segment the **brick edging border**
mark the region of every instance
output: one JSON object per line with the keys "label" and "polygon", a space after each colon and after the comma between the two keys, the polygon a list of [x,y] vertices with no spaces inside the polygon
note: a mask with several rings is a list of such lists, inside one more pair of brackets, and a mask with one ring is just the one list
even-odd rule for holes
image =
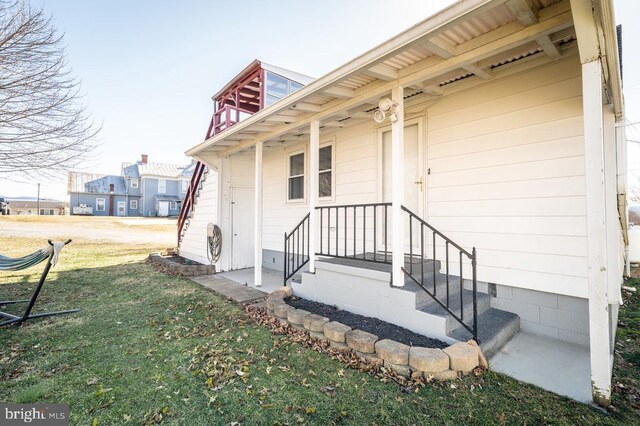
{"label": "brick edging border", "polygon": [[353,350],[363,360],[389,368],[398,374],[405,377],[444,380],[452,380],[457,378],[459,374],[470,374],[477,366],[488,370],[488,363],[477,343],[473,340],[455,343],[444,349],[440,349],[410,346],[388,339],[379,340],[377,336],[364,331],[355,329],[324,317],[288,305],[284,299],[293,295],[293,290],[289,287],[280,287],[266,298],[266,308],[267,314],[279,320],[281,325],[290,325],[299,330],[308,332],[311,337],[327,340],[334,349]]}

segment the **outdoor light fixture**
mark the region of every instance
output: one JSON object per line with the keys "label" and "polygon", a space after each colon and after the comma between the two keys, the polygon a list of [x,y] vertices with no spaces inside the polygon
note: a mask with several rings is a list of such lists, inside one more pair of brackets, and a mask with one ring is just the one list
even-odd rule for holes
{"label": "outdoor light fixture", "polygon": [[387,97],[379,99],[379,107],[375,110],[373,114],[373,118],[376,123],[382,123],[386,118],[387,113],[390,113],[389,117],[391,122],[395,122],[397,119],[397,112],[398,104]]}

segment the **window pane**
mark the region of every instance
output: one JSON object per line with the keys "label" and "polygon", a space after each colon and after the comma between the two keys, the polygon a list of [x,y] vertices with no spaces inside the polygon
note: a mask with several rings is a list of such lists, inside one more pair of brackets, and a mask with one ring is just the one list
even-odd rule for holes
{"label": "window pane", "polygon": [[267,93],[275,96],[281,98],[288,94],[288,80],[276,74],[267,71]]}
{"label": "window pane", "polygon": [[290,81],[290,93],[293,93],[297,91],[303,87],[303,85],[293,81]]}
{"label": "window pane", "polygon": [[289,176],[304,175],[304,152],[299,154],[293,155],[290,158],[290,167]]}
{"label": "window pane", "polygon": [[289,178],[289,200],[300,199],[304,199],[304,187],[303,189],[304,181],[304,177],[300,176],[300,177]]}
{"label": "window pane", "polygon": [[268,106],[275,103],[281,99],[277,97],[269,94],[266,95],[265,105]]}
{"label": "window pane", "polygon": [[319,171],[328,170],[332,170],[332,146],[328,146],[320,149],[319,152]]}
{"label": "window pane", "polygon": [[323,172],[319,173],[319,197],[328,197],[332,195],[332,180],[331,178],[332,174],[329,170],[328,172]]}

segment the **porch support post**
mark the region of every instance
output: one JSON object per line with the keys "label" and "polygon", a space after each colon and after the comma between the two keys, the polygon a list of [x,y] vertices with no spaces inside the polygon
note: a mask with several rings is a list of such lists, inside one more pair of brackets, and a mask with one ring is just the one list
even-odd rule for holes
{"label": "porch support post", "polygon": [[255,185],[254,216],[254,273],[254,282],[255,286],[262,286],[262,194],[263,160],[263,142],[258,142],[255,147]]}
{"label": "porch support post", "polygon": [[391,134],[392,152],[392,266],[392,286],[404,286],[404,274],[402,270],[404,263],[404,228],[402,218],[402,207],[404,196],[404,122],[403,99],[403,87],[396,83],[392,90],[392,100],[397,104],[396,119],[392,124]]}
{"label": "porch support post", "polygon": [[309,184],[310,188],[309,193],[309,233],[308,237],[309,247],[309,271],[315,274],[315,259],[316,237],[317,209],[319,186],[318,178],[319,172],[319,163],[320,123],[317,119],[310,122],[310,144],[309,151],[310,167]]}
{"label": "porch support post", "polygon": [[592,396],[595,403],[604,406],[609,406],[611,397],[611,365],[609,313],[607,275],[607,254],[604,159],[604,138],[602,92],[602,61],[598,58],[582,65],[583,112],[584,124],[585,164],[587,232],[588,276],[590,355]]}

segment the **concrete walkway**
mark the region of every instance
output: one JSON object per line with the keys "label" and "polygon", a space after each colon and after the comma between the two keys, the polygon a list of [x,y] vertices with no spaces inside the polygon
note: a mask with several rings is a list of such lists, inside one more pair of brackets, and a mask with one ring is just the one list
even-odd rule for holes
{"label": "concrete walkway", "polygon": [[219,274],[193,277],[191,279],[201,285],[240,304],[248,304],[258,302],[264,299],[267,295],[267,293],[259,290],[254,287],[250,287],[231,280],[222,276]]}
{"label": "concrete walkway", "polygon": [[258,289],[265,292],[270,293],[277,289],[283,285],[283,273],[284,272],[262,267],[262,286],[258,287],[254,286],[254,268],[248,268],[224,272],[217,274],[220,276],[241,284],[248,286],[249,288]]}
{"label": "concrete walkway", "polygon": [[554,339],[528,333],[520,332],[497,353],[490,361],[490,368],[494,371],[503,373],[521,381],[536,385],[546,390],[586,403],[592,403],[589,348],[564,342]]}

